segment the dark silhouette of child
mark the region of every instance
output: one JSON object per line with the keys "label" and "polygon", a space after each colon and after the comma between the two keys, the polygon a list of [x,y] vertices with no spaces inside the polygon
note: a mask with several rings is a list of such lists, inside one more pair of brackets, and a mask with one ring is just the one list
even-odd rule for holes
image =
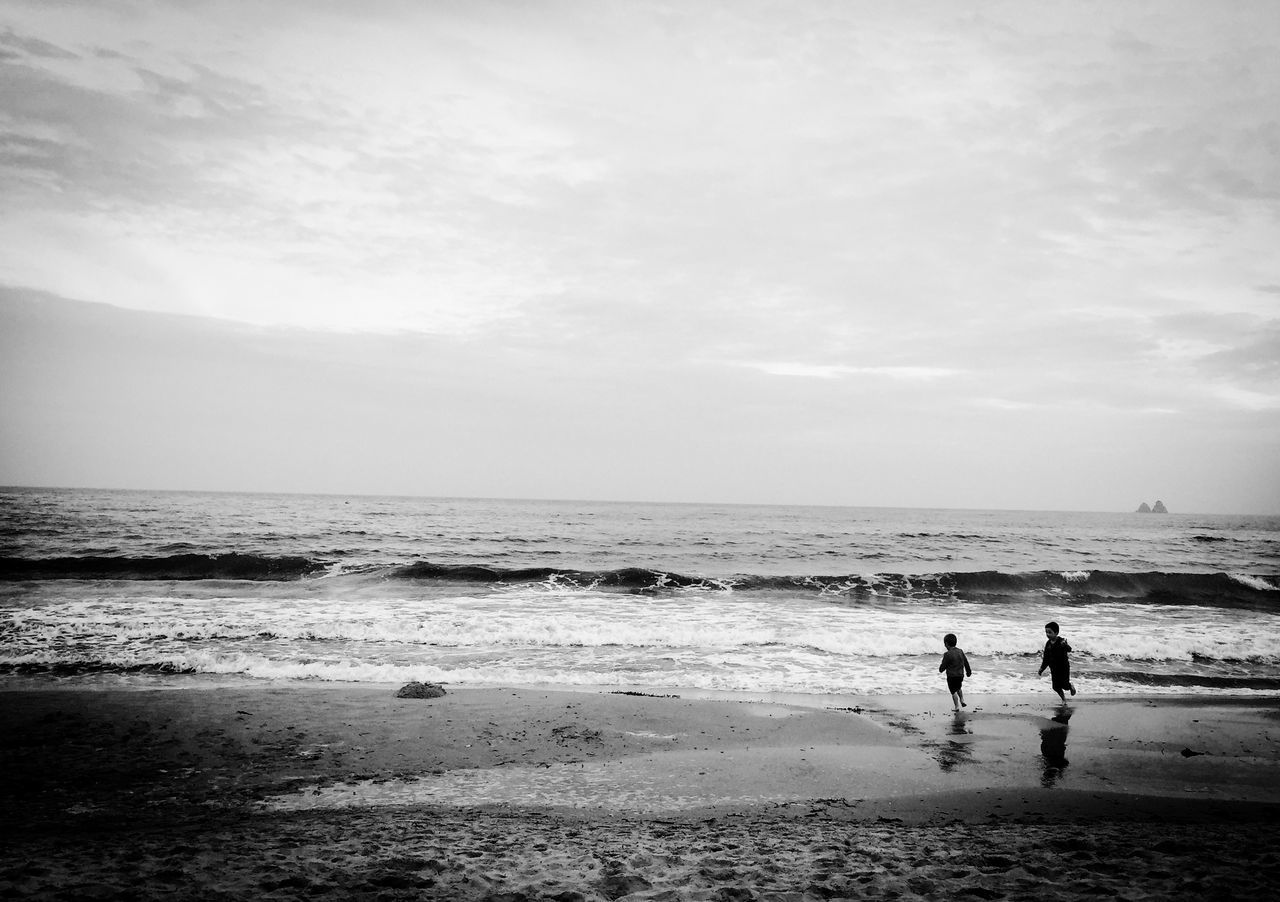
{"label": "dark silhouette of child", "polygon": [[963,680],[965,676],[971,676],[971,667],[963,650],[957,647],[957,636],[949,633],[944,638],[944,645],[947,649],[942,658],[939,668],[939,672],[945,672],[948,688],[952,696],[954,710],[959,711],[962,706],[966,706],[962,689]]}
{"label": "dark silhouette of child", "polygon": [[1071,648],[1064,638],[1059,635],[1059,625],[1055,622],[1049,622],[1044,626],[1047,640],[1038,674],[1042,675],[1046,668],[1050,670],[1053,689],[1065,703],[1066,699],[1065,692],[1069,691],[1072,696],[1076,695],[1076,690],[1070,679],[1070,664],[1068,656]]}

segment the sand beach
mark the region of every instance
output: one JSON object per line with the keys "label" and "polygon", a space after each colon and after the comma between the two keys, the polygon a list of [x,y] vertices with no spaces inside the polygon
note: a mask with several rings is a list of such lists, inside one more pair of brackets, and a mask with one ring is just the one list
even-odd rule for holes
{"label": "sand beach", "polygon": [[953,715],[947,695],[793,699],[454,687],[439,699],[396,699],[394,685],[285,684],[157,689],[13,689],[1,692],[4,864],[0,866],[0,897],[79,899],[830,899],[834,898],[1137,899],[1261,897],[1280,872],[1280,701],[1270,697],[1081,698],[1063,709],[1051,695],[972,698],[969,710]]}

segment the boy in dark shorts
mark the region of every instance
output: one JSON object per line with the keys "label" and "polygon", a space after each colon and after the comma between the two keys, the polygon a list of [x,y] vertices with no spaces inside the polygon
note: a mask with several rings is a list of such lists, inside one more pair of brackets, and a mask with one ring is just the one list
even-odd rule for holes
{"label": "boy in dark shorts", "polygon": [[952,696],[954,710],[958,712],[962,706],[967,706],[963,696],[962,685],[965,676],[971,676],[971,669],[965,653],[957,645],[957,636],[949,633],[944,638],[944,645],[947,649],[942,658],[939,668],[939,672],[945,672],[948,688]]}
{"label": "boy in dark shorts", "polygon": [[1038,674],[1042,675],[1046,668],[1050,670],[1053,690],[1059,695],[1064,704],[1066,700],[1065,691],[1069,691],[1072,696],[1076,695],[1076,690],[1070,679],[1070,665],[1068,657],[1071,648],[1064,638],[1059,635],[1059,625],[1055,622],[1049,622],[1044,626],[1047,640]]}

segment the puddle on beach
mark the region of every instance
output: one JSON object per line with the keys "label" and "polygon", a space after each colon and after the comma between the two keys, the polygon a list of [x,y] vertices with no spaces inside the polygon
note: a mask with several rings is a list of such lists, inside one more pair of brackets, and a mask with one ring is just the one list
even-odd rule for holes
{"label": "puddle on beach", "polygon": [[464,807],[493,804],[509,804],[536,807],[592,808],[636,813],[689,810],[714,805],[755,803],[787,800],[785,796],[748,795],[724,796],[697,790],[691,781],[669,776],[660,781],[623,762],[607,764],[573,764],[548,767],[509,767],[480,770],[459,770],[407,780],[366,780],[347,782],[268,798],[261,804],[270,811],[294,811],[318,809],[430,805]]}
{"label": "puddle on beach", "polygon": [[833,747],[740,749],[733,752],[683,751],[609,761],[457,770],[402,780],[377,779],[348,782],[269,797],[262,804],[267,810],[288,811],[337,808],[433,805],[464,807],[495,804],[650,813],[685,811],[708,807],[784,803],[813,798],[856,797],[912,792],[939,783],[936,766],[922,753],[913,753],[896,746],[847,748]]}

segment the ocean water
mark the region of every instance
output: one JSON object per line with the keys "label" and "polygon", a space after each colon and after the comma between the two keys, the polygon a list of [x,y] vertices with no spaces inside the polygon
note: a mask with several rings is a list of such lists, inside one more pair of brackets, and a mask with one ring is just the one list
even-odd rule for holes
{"label": "ocean water", "polygon": [[944,633],[956,632],[975,669],[967,693],[1049,692],[1047,676],[1037,677],[1045,621],[1057,620],[1070,643],[1076,684],[1084,694],[1280,694],[1280,517],[532,501],[0,488],[0,687],[60,684],[156,687],[223,681],[441,682],[448,685],[585,687],[657,693],[703,690],[763,694],[860,695],[946,692],[938,667]]}

